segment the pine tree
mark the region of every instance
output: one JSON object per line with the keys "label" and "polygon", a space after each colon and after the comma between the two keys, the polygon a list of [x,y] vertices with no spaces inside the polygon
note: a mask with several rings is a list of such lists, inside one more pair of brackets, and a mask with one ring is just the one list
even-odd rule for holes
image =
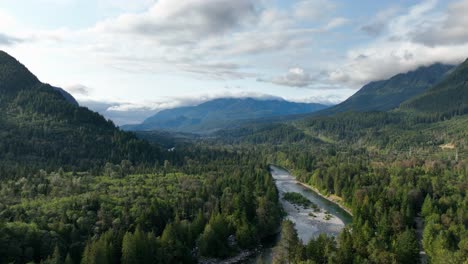
{"label": "pine tree", "polygon": [[407,264],[417,263],[419,259],[419,246],[417,238],[415,232],[411,230],[407,229],[398,236],[394,248],[394,250],[398,263]]}
{"label": "pine tree", "polygon": [[294,263],[300,261],[299,256],[300,258],[301,243],[298,237],[297,231],[294,227],[294,223],[288,220],[283,221],[281,232],[281,239],[278,245],[274,248],[273,253],[273,263],[279,263],[277,264],[286,263]]}
{"label": "pine tree", "polygon": [[74,264],[74,263],[69,253],[67,253],[64,264]]}
{"label": "pine tree", "polygon": [[423,217],[427,217],[431,215],[433,210],[432,200],[430,196],[428,195],[426,196],[421,209],[421,213]]}
{"label": "pine tree", "polygon": [[122,256],[121,263],[124,264],[136,264],[138,263],[137,258],[138,258],[136,240],[135,242],[134,235],[130,232],[126,232],[123,238],[122,245]]}

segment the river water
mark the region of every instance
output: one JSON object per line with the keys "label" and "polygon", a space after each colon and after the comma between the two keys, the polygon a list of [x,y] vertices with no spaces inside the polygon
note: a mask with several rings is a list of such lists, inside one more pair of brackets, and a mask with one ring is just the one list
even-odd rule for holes
{"label": "river water", "polygon": [[[287,215],[286,218],[293,222],[300,238],[304,244],[321,234],[325,234],[336,237],[347,224],[351,223],[352,219],[351,215],[334,203],[329,201],[313,191],[298,183],[294,176],[285,170],[275,166],[271,166],[270,169],[279,193],[280,201]],[[288,192],[295,192],[301,194],[315,204],[320,208],[320,212],[316,212],[312,209],[306,209],[302,207],[294,205],[283,199],[283,195]],[[279,235],[264,243],[265,247],[260,254],[248,261],[248,263],[272,263],[272,249],[279,239]],[[332,216],[326,217],[326,211]],[[314,216],[310,216],[311,212]]]}

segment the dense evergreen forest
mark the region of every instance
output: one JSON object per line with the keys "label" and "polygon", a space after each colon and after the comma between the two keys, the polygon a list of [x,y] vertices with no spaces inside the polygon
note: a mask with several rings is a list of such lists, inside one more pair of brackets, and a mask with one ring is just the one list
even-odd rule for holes
{"label": "dense evergreen forest", "polygon": [[187,159],[184,165],[175,168],[167,160],[163,166],[152,168],[135,168],[128,160],[118,164],[106,163],[103,174],[81,173],[66,173],[62,170],[48,173],[44,171],[14,180],[3,180],[0,185],[0,257],[0,263],[25,263],[30,262],[61,263],[194,263],[200,257],[224,258],[235,254],[241,250],[254,248],[260,243],[261,239],[276,232],[281,216],[276,189],[265,164],[254,155],[245,153],[241,155],[232,152],[209,150],[209,152],[198,152],[198,159]]}

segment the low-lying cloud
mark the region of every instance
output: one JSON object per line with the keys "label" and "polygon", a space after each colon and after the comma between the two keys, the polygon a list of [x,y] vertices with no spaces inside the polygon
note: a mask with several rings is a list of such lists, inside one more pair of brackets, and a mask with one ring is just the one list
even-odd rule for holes
{"label": "low-lying cloud", "polygon": [[107,118],[113,120],[117,125],[134,124],[138,124],[142,122],[147,118],[157,113],[162,110],[186,106],[195,106],[208,101],[220,98],[254,98],[258,100],[285,100],[282,98],[277,96],[252,92],[246,92],[242,91],[236,92],[225,91],[227,92],[216,94],[204,94],[196,96],[177,96],[162,98],[158,100],[141,102],[110,102],[91,100],[79,100],[80,104],[100,113]]}
{"label": "low-lying cloud", "polygon": [[8,46],[19,43],[23,42],[23,39],[22,39],[5,34],[1,33],[0,34],[0,45]]}
{"label": "low-lying cloud", "polygon": [[90,92],[90,88],[84,85],[80,84],[73,84],[75,85],[65,86],[67,87],[63,88],[72,94],[76,96],[77,95],[88,96]]}

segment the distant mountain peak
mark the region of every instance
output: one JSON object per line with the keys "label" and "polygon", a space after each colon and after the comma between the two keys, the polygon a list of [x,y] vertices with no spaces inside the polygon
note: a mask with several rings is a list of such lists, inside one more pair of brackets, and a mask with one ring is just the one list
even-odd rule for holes
{"label": "distant mountain peak", "polygon": [[234,98],[227,97],[214,99],[195,106],[189,106],[163,110],[148,118],[141,125],[125,126],[121,127],[128,130],[166,130],[184,132],[209,132],[236,125],[247,120],[258,120],[258,119],[292,115],[309,113],[327,108],[327,106],[321,104],[307,103],[296,103],[287,101],[281,98],[256,98],[252,97]]}

